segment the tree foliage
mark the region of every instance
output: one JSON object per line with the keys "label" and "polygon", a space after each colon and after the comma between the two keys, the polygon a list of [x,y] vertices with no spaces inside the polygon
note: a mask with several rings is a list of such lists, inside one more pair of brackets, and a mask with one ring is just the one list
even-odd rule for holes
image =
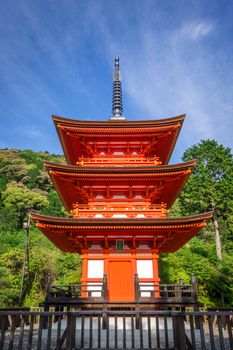
{"label": "tree foliage", "polygon": [[188,161],[193,159],[197,159],[197,164],[190,178],[181,194],[180,199],[184,212],[192,214],[215,209],[217,215],[221,216],[224,220],[233,214],[233,158],[229,148],[225,148],[214,140],[205,140],[196,145],[193,146],[185,151],[183,157],[183,161]]}
{"label": "tree foliage", "polygon": [[[216,258],[213,223],[211,224],[196,237],[175,253],[162,255],[160,261],[160,273],[161,281],[165,283],[176,283],[181,278],[188,283],[191,273],[195,273],[197,279],[200,285],[200,300],[206,305],[226,305],[233,306],[233,243],[232,236],[233,224],[232,201],[232,157],[229,150],[213,141],[206,140],[192,147],[184,153],[183,160],[197,159],[197,166],[180,196],[170,211],[169,216],[173,217],[198,213],[208,210],[212,210],[213,199],[224,249],[222,262]],[[64,156],[51,155],[47,152],[33,152],[29,150],[20,151],[13,149],[0,150],[0,295],[0,307],[13,306],[18,305],[19,299],[22,269],[24,256],[25,232],[22,228],[22,222],[26,219],[27,207],[55,216],[68,216],[57,193],[53,188],[49,177],[43,167],[43,161],[64,162]],[[58,250],[32,223],[29,236],[30,253],[28,274],[25,276],[23,305],[37,305],[44,300],[47,276],[50,272],[55,283],[78,283],[81,275],[81,260],[79,254],[65,254]]]}
{"label": "tree foliage", "polygon": [[[213,140],[206,140],[186,150],[183,156],[183,161],[188,161],[193,159],[197,159],[197,164],[194,170],[175,204],[169,214],[169,216],[190,215],[212,210],[214,213],[214,218],[213,223],[209,223],[206,229],[202,230],[198,236],[189,242],[175,254],[166,255],[162,256],[160,270],[162,279],[167,282],[174,283],[179,278],[183,278],[187,283],[191,273],[195,274],[197,279],[200,284],[200,291],[201,301],[209,305],[233,305],[233,256],[232,252],[233,244],[233,211],[233,175],[233,159],[229,148],[225,148]],[[223,260],[221,261],[217,258],[215,246],[216,238],[216,220],[219,228],[219,234],[223,243]]]}
{"label": "tree foliage", "polygon": [[[184,213],[189,214],[198,213],[209,210],[213,211],[213,222],[215,234],[216,248],[217,255],[221,260],[222,256],[221,239],[225,244],[226,231],[227,231],[228,238],[232,237],[233,195],[233,158],[229,148],[225,148],[214,140],[206,140],[199,143],[186,150],[183,156],[183,160],[186,161],[193,159],[197,159],[197,164],[192,175],[186,185],[180,196],[180,200]],[[225,232],[221,234],[221,230]]]}

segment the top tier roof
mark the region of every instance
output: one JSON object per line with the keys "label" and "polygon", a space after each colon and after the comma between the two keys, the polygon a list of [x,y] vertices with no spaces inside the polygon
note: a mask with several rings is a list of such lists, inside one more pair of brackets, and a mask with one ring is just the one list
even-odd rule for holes
{"label": "top tier roof", "polygon": [[155,120],[127,121],[112,120],[106,121],[86,121],[69,119],[57,116],[52,116],[60,139],[60,141],[68,164],[76,165],[78,161],[78,158],[82,156],[87,157],[92,157],[101,153],[111,152],[116,154],[125,153],[129,150],[133,153],[147,157],[158,157],[162,164],[167,164],[170,158],[184,120],[185,114],[171,118]]}

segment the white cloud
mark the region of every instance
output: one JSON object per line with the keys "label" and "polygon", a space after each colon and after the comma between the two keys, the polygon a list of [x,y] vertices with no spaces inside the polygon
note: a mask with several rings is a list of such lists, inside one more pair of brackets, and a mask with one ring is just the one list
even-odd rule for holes
{"label": "white cloud", "polygon": [[178,37],[182,37],[180,36],[186,37],[193,40],[199,40],[209,35],[214,32],[215,28],[215,26],[213,22],[206,20],[198,19],[198,20],[187,22],[184,23],[177,33]]}
{"label": "white cloud", "polygon": [[223,67],[220,77],[215,70],[215,61],[210,54],[210,44],[200,40],[209,36],[217,30],[214,22],[208,19],[198,19],[181,24],[177,22],[177,29],[162,31],[160,27],[151,29],[144,21],[134,34],[137,39],[136,43],[128,39],[129,34],[123,30],[121,40],[116,40],[106,20],[101,20],[102,40],[105,44],[105,51],[111,65],[113,67],[113,57],[118,54],[121,58],[123,75],[124,101],[124,113],[127,118],[127,99],[133,101],[137,114],[132,115],[133,119],[165,118],[171,116],[187,113],[187,120],[180,140],[183,144],[182,150],[203,139],[214,138],[223,143],[220,129],[216,127],[225,116],[222,115],[220,106],[226,105],[225,90],[218,87],[225,72]]}
{"label": "white cloud", "polygon": [[24,136],[29,138],[33,138],[41,136],[41,133],[38,127],[34,124],[29,126],[24,126],[17,128],[16,133],[20,133]]}
{"label": "white cloud", "polygon": [[[91,108],[103,92],[96,94],[92,86],[94,80],[105,79],[109,72],[109,79],[106,83],[111,90],[111,73],[114,57],[120,55],[123,80],[124,106],[124,114],[133,119],[153,119],[188,113],[181,140],[186,142],[185,147],[197,142],[202,138],[221,138],[224,132],[223,128],[231,122],[230,118],[232,110],[232,89],[231,78],[226,84],[226,78],[231,76],[231,57],[227,59],[227,53],[221,49],[222,40],[218,42],[218,46],[209,39],[220,36],[221,22],[200,16],[200,5],[197,12],[178,12],[170,13],[157,2],[134,2],[138,5],[132,6],[131,2],[123,1],[120,6],[107,1],[81,3],[74,0],[68,7],[64,0],[61,6],[55,8],[46,5],[54,14],[52,22],[50,13],[44,16],[39,5],[28,1],[24,2],[25,6],[18,11],[22,15],[23,23],[19,38],[16,25],[6,32],[8,36],[0,47],[3,52],[0,59],[0,67],[1,78],[15,100],[15,106],[25,106],[23,114],[42,125],[50,126],[49,112],[61,113],[74,107],[65,106],[66,99],[72,103],[72,98],[77,98],[73,104],[82,105],[84,96]],[[17,131],[26,139],[37,138],[37,127],[26,128]],[[0,105],[5,107],[3,117],[10,115],[9,110],[13,105],[7,100]],[[216,56],[220,51],[225,56],[223,61]],[[106,61],[110,62],[108,69],[103,73],[102,69],[106,66]],[[43,135],[50,137],[50,133],[39,131]],[[222,113],[223,105],[227,112]],[[97,112],[93,109],[93,118]],[[95,79],[90,79],[93,72]],[[63,90],[65,99],[61,98]],[[228,142],[232,142],[230,134]],[[18,123],[22,122],[22,116]],[[107,103],[112,104],[110,99]]]}

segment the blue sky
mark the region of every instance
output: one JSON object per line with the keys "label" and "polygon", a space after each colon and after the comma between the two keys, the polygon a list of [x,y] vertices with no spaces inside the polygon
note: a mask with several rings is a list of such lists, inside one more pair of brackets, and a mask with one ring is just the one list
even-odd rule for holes
{"label": "blue sky", "polygon": [[225,146],[232,147],[233,105],[233,1],[177,0],[56,0],[9,0],[0,2],[0,117],[1,133],[0,148],[31,149],[37,151],[62,152],[51,118],[52,114],[78,119],[107,120],[111,113],[113,62],[115,56],[120,56],[122,77],[124,113],[128,120],[164,118],[186,113],[187,117],[175,149],[172,161],[179,162],[184,150],[202,139],[214,138]]}

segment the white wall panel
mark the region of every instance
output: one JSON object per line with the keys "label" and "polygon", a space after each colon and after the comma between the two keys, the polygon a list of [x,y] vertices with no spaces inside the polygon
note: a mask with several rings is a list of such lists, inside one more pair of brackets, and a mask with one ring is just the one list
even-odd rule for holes
{"label": "white wall panel", "polygon": [[[152,294],[148,291],[153,291],[154,289],[154,288],[153,284],[147,283],[143,283],[143,286],[140,287],[141,293],[141,297],[150,297],[151,295]],[[147,290],[147,292],[142,292],[143,290]]]}
{"label": "white wall panel", "polygon": [[88,283],[87,290],[92,291],[91,293],[91,297],[101,297],[102,284],[99,286],[94,285],[93,287],[93,284],[95,283]]}
{"label": "white wall panel", "polygon": [[89,260],[88,263],[88,278],[103,278],[104,268],[104,261],[102,260]]}
{"label": "white wall panel", "polygon": [[152,260],[137,260],[137,271],[139,278],[153,278],[153,269]]}

